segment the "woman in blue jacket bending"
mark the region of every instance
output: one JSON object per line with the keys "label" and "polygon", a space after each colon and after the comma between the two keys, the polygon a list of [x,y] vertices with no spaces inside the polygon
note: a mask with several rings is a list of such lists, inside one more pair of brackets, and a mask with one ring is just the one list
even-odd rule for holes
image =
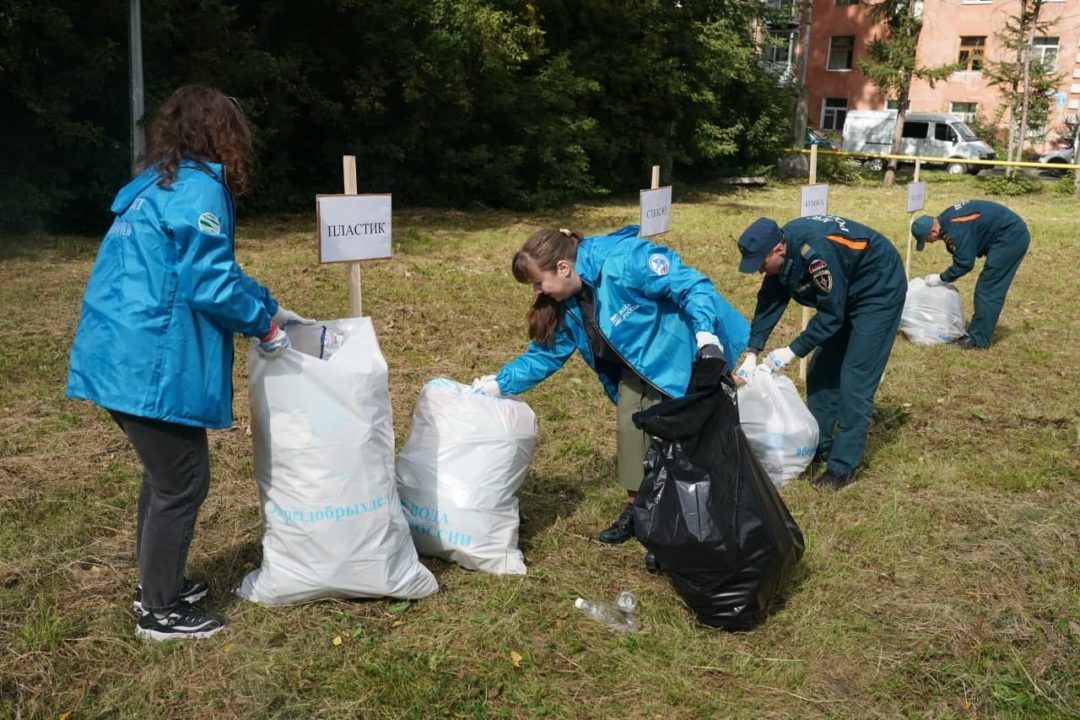
{"label": "woman in blue jacket bending", "polygon": [[251,133],[239,103],[215,89],[196,85],[179,88],[162,107],[150,131],[141,173],[120,191],[110,208],[116,216],[102,243],[88,283],[71,353],[67,396],[91,401],[108,411],[130,441],[144,468],[137,515],[136,552],[140,575],[133,606],[138,615],[137,636],[156,640],[209,637],[224,628],[224,619],[195,605],[210,592],[207,583],[185,578],[186,558],[198,510],[209,490],[210,466],[206,429],[231,427],[233,333],[256,337],[260,353],[273,358],[289,346],[281,327],[296,322],[313,322],[280,307],[267,289],[246,275],[235,262],[233,193],[246,191],[253,159]]}
{"label": "woman in blue jacket bending", "polygon": [[[525,352],[502,367],[496,375],[481,377],[474,384],[477,389],[494,396],[521,394],[556,372],[577,350],[596,373],[610,399],[617,405],[617,469],[619,482],[632,501],[643,479],[643,463],[650,439],[632,423],[632,414],[666,399],[684,396],[694,362],[700,353],[722,354],[730,365],[745,348],[749,333],[749,323],[724,299],[705,275],[683,263],[676,252],[637,236],[638,226],[628,226],[608,235],[584,237],[575,231],[546,229],[533,233],[513,259],[512,272],[519,282],[530,284],[537,297],[528,315],[529,346]],[[633,535],[631,505],[629,501],[616,521],[598,535],[601,543],[623,543]]]}

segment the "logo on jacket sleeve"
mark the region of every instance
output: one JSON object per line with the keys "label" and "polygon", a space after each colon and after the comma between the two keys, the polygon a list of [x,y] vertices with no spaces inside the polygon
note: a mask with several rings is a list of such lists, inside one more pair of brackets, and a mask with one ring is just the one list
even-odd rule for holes
{"label": "logo on jacket sleeve", "polygon": [[219,219],[212,212],[203,212],[198,219],[198,226],[201,231],[207,234],[211,234],[215,235],[220,233],[221,228]]}
{"label": "logo on jacket sleeve", "polygon": [[648,265],[657,276],[664,276],[668,273],[670,266],[669,260],[662,254],[657,253],[650,256],[648,260]]}
{"label": "logo on jacket sleeve", "polygon": [[832,292],[833,282],[832,276],[826,262],[822,259],[816,258],[809,263],[808,267],[812,281],[817,289],[823,294],[828,294]]}

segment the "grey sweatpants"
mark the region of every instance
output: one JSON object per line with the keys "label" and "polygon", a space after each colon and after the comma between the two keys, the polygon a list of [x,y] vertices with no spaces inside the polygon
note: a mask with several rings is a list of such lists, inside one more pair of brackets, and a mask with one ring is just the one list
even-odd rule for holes
{"label": "grey sweatpants", "polygon": [[188,551],[198,511],[208,493],[210,481],[210,461],[206,429],[133,416],[110,410],[113,418],[125,433],[143,465],[144,471],[137,512],[136,555],[142,592],[142,603],[145,611],[161,613],[175,608],[179,603]]}

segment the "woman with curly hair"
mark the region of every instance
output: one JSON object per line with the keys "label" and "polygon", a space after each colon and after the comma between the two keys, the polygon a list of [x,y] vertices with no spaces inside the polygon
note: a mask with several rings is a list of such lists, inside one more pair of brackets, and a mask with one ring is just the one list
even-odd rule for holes
{"label": "woman with curly hair", "polygon": [[195,604],[209,593],[207,582],[187,579],[184,570],[196,517],[209,489],[210,469],[207,429],[231,427],[233,333],[259,338],[258,352],[273,358],[289,347],[283,325],[309,321],[281,307],[267,289],[246,275],[235,261],[233,195],[247,191],[253,166],[252,133],[238,102],[215,89],[198,84],[180,87],[160,109],[151,128],[140,174],[120,190],[110,209],[116,216],[102,243],[88,283],[71,353],[67,396],[91,401],[108,411],[132,445],[144,468],[137,513],[136,548],[139,576],[134,602],[137,636],[155,640],[209,637],[224,628],[225,619]]}

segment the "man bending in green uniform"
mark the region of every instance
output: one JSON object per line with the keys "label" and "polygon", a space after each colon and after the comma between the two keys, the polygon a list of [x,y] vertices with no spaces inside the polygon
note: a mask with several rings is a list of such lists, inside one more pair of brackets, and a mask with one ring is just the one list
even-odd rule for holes
{"label": "man bending in green uniform", "polygon": [[956,343],[964,349],[989,347],[1010,285],[1030,243],[1030,236],[1027,226],[1019,216],[1000,204],[983,200],[970,200],[958,203],[946,209],[936,217],[922,215],[912,224],[912,233],[917,242],[917,250],[922,251],[926,243],[943,240],[948,251],[953,257],[952,265],[942,273],[928,275],[925,280],[930,287],[957,280],[971,271],[977,257],[986,257],[985,265],[977,280],[974,295],[974,311],[966,333]]}
{"label": "man bending in green uniform", "polygon": [[821,430],[815,460],[827,462],[826,472],[811,482],[836,490],[850,483],[863,455],[876,392],[897,333],[908,285],[900,255],[889,240],[871,228],[839,216],[813,216],[790,221],[782,229],[771,219],[759,218],[745,230],[739,240],[741,273],[764,273],[751,326],[747,356],[735,375],[745,380],[753,373],[757,358],[790,300],[817,309],[815,317],[789,346],[771,351],[765,363],[776,370],[818,348],[810,363],[807,378],[807,403]]}

